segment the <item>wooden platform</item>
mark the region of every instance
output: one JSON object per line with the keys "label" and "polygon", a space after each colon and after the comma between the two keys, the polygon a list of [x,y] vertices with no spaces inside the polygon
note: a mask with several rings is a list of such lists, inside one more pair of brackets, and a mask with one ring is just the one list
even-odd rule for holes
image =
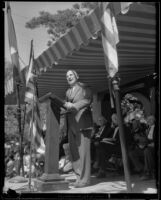
{"label": "wooden platform", "polygon": [[[127,191],[126,187],[126,183],[123,175],[119,175],[114,172],[108,172],[106,178],[98,179],[93,174],[91,177],[91,185],[87,187],[79,188],[74,188],[73,186],[69,186],[68,188],[64,190],[60,190],[59,188],[55,191],[49,192],[52,193],[126,193]],[[132,193],[150,193],[154,194],[157,193],[156,182],[156,180],[151,180],[141,181],[139,177],[136,174],[135,176],[131,176],[132,189]],[[9,180],[5,180],[4,188],[4,192],[6,192],[9,188],[21,193],[26,192],[30,192],[28,186],[28,183],[10,183]],[[60,176],[64,177],[67,181],[71,182],[75,181],[75,175],[72,173],[68,174],[64,174]],[[34,190],[34,179],[32,179],[32,190],[31,192],[38,193],[40,193]]]}

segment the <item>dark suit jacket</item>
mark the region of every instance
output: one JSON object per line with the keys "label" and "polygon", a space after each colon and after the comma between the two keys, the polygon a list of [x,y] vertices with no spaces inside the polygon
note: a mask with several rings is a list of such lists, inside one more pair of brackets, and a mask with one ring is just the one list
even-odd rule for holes
{"label": "dark suit jacket", "polygon": [[[128,148],[131,144],[132,142],[132,137],[131,133],[130,128],[129,128],[125,126],[124,127],[124,131],[125,141]],[[116,145],[120,145],[120,138],[119,127],[118,129],[115,136],[115,143]],[[109,132],[108,133],[107,137],[104,138],[112,138],[114,134],[115,128],[110,128]]]}
{"label": "dark suit jacket", "polygon": [[107,138],[112,130],[111,129],[109,122],[108,124],[107,122],[100,136],[98,138],[97,135],[97,131],[93,137],[93,140],[97,141],[95,140],[99,141],[103,139],[103,138]]}
{"label": "dark suit jacket", "polygon": [[[115,132],[115,128],[111,128],[111,126],[107,125],[109,126],[106,126],[102,134],[101,133],[100,141],[104,139],[105,138],[113,138],[114,132]],[[120,143],[119,140],[119,129],[118,129],[115,136],[115,144],[119,144]]]}

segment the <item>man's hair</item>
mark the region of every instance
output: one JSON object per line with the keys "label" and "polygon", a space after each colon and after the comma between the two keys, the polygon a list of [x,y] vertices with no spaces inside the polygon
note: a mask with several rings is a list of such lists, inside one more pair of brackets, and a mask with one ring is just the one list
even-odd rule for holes
{"label": "man's hair", "polygon": [[155,123],[155,119],[154,115],[149,115],[148,117],[147,115],[147,120],[152,119]]}
{"label": "man's hair", "polygon": [[102,120],[104,124],[108,122],[107,121],[105,117],[101,116],[99,116],[98,120]]}
{"label": "man's hair", "polygon": [[72,70],[68,70],[67,73],[70,71],[73,72],[73,73],[78,80],[79,78],[79,77],[78,73],[74,70],[70,69]]}

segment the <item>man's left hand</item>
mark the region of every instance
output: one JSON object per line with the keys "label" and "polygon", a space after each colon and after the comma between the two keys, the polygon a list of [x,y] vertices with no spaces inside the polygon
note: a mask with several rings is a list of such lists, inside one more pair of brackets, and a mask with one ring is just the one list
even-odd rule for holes
{"label": "man's left hand", "polygon": [[64,105],[67,109],[71,109],[73,106],[74,105],[70,102],[66,102]]}

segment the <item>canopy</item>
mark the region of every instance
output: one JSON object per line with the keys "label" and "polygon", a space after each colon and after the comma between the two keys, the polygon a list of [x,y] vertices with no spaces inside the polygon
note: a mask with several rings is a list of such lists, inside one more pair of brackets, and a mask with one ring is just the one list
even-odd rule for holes
{"label": "canopy", "polygon": [[[38,84],[39,96],[45,95],[48,92],[52,92],[61,97],[64,97],[65,91],[67,88],[67,84],[65,76],[67,69],[74,69],[80,74],[80,80],[90,85],[94,92],[99,92],[108,89],[107,73],[105,68],[103,51],[100,30],[101,30],[98,6],[94,11],[84,18],[64,36],[62,37],[55,43],[41,54],[36,60],[36,64],[39,69],[47,69],[47,71],[42,73],[38,80]],[[146,75],[151,74],[155,71],[156,53],[156,10],[155,5],[139,4],[135,3],[131,5],[128,13],[124,15],[120,14],[116,17],[120,39],[117,47],[118,51],[119,67],[119,75],[121,79],[120,85],[123,85],[146,76]]]}
{"label": "canopy", "polygon": [[[52,92],[62,98],[64,98],[65,92],[68,86],[66,80],[66,71],[69,69],[74,69],[79,73],[80,81],[84,82],[91,86],[94,92],[108,91],[107,71],[105,67],[103,50],[101,36],[100,32],[101,28],[99,16],[99,10],[98,7],[87,16],[86,16],[68,32],[50,47],[37,57],[35,62],[37,67],[41,72],[40,76],[38,78],[38,84],[39,98],[49,92]],[[137,80],[155,72],[156,54],[156,11],[155,4],[149,4],[144,2],[144,4],[140,3],[141,4],[133,3],[130,7],[128,14],[120,14],[116,16],[116,19],[118,27],[120,41],[117,46],[118,51],[119,69],[119,76],[121,79],[120,84],[123,86],[133,81]]]}

